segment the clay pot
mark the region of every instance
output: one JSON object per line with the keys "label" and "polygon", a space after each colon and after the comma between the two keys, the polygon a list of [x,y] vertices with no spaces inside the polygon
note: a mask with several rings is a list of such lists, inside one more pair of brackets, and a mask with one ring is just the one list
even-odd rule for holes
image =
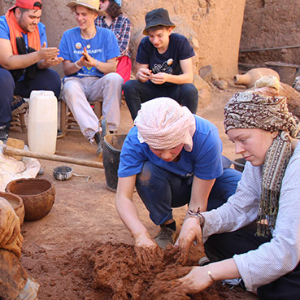
{"label": "clay pot", "polygon": [[234,83],[237,85],[243,85],[249,88],[253,87],[256,81],[262,77],[265,76],[269,77],[274,76],[278,78],[280,80],[279,74],[275,71],[269,68],[255,68],[248,71],[248,72],[242,75],[238,74],[234,76]]}
{"label": "clay pot", "polygon": [[28,178],[30,179],[19,179],[9,182],[6,187],[6,191],[17,195],[21,197],[23,201],[25,209],[25,221],[33,221],[38,220],[46,216],[51,210],[55,200],[55,189],[53,183],[45,179]]}
{"label": "clay pot", "polygon": [[23,225],[24,221],[25,211],[23,202],[22,198],[17,195],[5,192],[0,192],[0,197],[5,198],[10,204],[13,208],[20,220],[20,224]]}

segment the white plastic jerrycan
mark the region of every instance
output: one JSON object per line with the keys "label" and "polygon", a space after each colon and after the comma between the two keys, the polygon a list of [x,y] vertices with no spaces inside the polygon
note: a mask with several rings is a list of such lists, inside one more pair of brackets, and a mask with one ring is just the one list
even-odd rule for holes
{"label": "white plastic jerrycan", "polygon": [[31,151],[36,152],[50,154],[54,154],[56,150],[57,128],[57,99],[52,91],[32,91],[30,95],[29,105],[28,128],[28,144]]}

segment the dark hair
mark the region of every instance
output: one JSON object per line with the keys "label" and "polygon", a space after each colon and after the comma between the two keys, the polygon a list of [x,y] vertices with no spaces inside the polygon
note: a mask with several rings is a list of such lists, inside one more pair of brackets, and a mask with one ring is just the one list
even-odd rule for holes
{"label": "dark hair", "polygon": [[173,28],[173,26],[158,25],[156,26],[150,27],[146,29],[147,32],[152,31],[160,30],[162,29],[166,29]]}
{"label": "dark hair", "polygon": [[121,14],[122,14],[121,7],[113,0],[109,0],[109,5],[106,11],[107,14],[113,19],[117,17]]}

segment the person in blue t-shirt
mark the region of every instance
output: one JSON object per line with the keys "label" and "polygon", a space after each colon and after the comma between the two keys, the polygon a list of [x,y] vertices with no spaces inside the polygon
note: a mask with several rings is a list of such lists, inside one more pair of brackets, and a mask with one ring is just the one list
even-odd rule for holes
{"label": "person in blue t-shirt", "polygon": [[[54,47],[47,47],[47,39],[45,26],[40,21],[42,13],[42,5],[41,0],[17,0],[14,6],[8,9],[5,15],[0,16],[0,88],[1,92],[0,109],[0,140],[5,142],[7,138],[13,111],[20,111],[28,107],[28,103],[24,101],[23,97],[28,99],[32,90],[46,90],[53,91],[58,99],[60,93],[61,83],[59,74],[53,70],[49,69],[49,67],[58,65],[63,59],[57,57],[59,52],[58,48]],[[14,95],[21,96],[15,98],[20,100],[14,101]]]}
{"label": "person in blue t-shirt", "polygon": [[[66,31],[63,35],[59,47],[60,51],[60,55],[64,58],[63,67],[65,75],[63,90],[63,100],[67,103],[83,134],[91,142],[96,141],[97,147],[96,155],[102,155],[102,148],[103,138],[106,133],[106,124],[110,132],[116,132],[120,124],[120,115],[121,97],[123,80],[121,76],[116,73],[117,58],[120,54],[118,43],[114,33],[108,29],[96,27],[94,22],[98,15],[105,14],[99,8],[99,0],[89,0],[79,1],[72,1],[67,4],[75,13],[76,19],[79,26]],[[99,120],[87,100],[94,101],[103,101],[102,114],[103,112],[102,128],[100,129]]]}
{"label": "person in blue t-shirt", "polygon": [[196,88],[193,84],[193,71],[192,58],[195,54],[193,49],[186,37],[176,33],[172,33],[175,26],[169,19],[168,11],[162,8],[159,8],[147,13],[145,18],[146,22],[146,26],[143,32],[147,37],[143,38],[138,48],[136,59],[137,65],[136,80],[131,80],[126,83],[123,88],[126,102],[131,114],[132,119],[134,120],[141,105],[144,102],[157,97],[170,97],[182,105],[188,107],[192,113],[196,113],[198,105],[198,92]]}
{"label": "person in blue t-shirt", "polygon": [[[137,249],[156,252],[161,248],[165,248],[169,244],[173,244],[176,230],[176,224],[172,214],[172,208],[188,205],[187,214],[198,216],[197,211],[202,212],[220,205],[220,200],[223,204],[235,191],[242,173],[230,168],[223,169],[222,158],[222,144],[216,126],[207,120],[192,114],[188,108],[180,106],[176,101],[170,98],[161,97],[143,103],[134,122],[135,126],[130,130],[124,142],[121,152],[118,173],[118,182],[116,200],[116,208],[122,220],[134,238]],[[139,195],[146,207],[153,222],[161,227],[159,234],[153,240],[139,218],[138,213],[132,201],[135,185]],[[185,246],[195,239],[196,235],[191,234],[191,228],[198,225],[200,231],[199,221],[194,218],[187,218],[183,223],[178,240],[179,247],[184,250]]]}

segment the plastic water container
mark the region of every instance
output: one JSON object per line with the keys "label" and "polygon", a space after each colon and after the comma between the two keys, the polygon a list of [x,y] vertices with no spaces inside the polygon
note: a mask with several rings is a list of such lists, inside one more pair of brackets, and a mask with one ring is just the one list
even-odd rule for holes
{"label": "plastic water container", "polygon": [[56,150],[57,128],[57,99],[52,91],[32,91],[30,95],[29,104],[28,129],[28,144],[31,151],[36,152],[50,154],[54,154]]}

